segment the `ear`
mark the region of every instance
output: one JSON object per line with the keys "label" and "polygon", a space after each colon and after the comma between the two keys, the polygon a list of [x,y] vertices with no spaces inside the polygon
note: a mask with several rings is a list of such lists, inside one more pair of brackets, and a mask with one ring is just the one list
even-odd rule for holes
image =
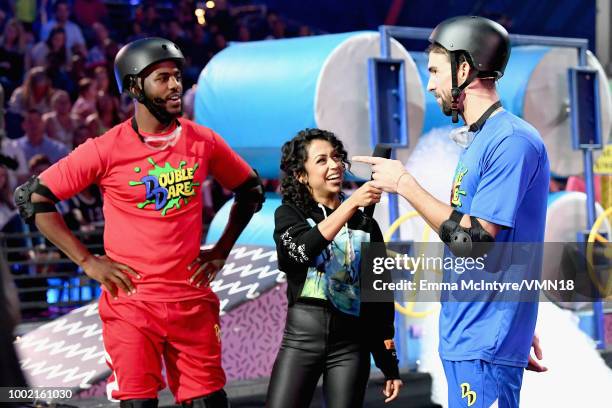
{"label": "ear", "polygon": [[127,82],[127,86],[128,94],[140,102],[142,98],[144,91],[141,86],[141,84],[144,85],[144,81],[141,81],[139,77],[135,76],[131,76]]}
{"label": "ear", "polygon": [[137,80],[136,82],[135,77],[132,76],[127,79],[126,83],[124,88],[131,94],[135,94],[138,89]]}
{"label": "ear", "polygon": [[306,185],[308,184],[308,179],[306,175],[302,173],[303,174],[296,174],[296,179],[297,179],[299,183]]}
{"label": "ear", "polygon": [[461,84],[467,79],[470,73],[471,68],[468,62],[464,61],[460,63],[457,71],[457,75],[458,83]]}

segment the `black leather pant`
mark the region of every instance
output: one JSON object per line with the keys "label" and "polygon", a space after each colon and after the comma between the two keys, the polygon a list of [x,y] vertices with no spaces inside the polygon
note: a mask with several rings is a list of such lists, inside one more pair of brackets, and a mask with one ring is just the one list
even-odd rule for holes
{"label": "black leather pant", "polygon": [[323,393],[327,408],[357,408],[362,406],[370,369],[370,360],[369,353],[360,340],[364,335],[360,332],[359,319],[333,310],[323,306],[297,303],[288,309],[287,319],[282,343],[274,365],[269,386],[266,407],[271,408],[305,408],[309,406],[319,378],[323,374]]}

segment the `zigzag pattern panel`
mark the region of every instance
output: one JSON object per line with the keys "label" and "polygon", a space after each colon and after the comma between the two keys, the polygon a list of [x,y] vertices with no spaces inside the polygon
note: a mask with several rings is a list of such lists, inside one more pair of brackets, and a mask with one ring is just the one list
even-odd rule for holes
{"label": "zigzag pattern panel", "polygon": [[265,246],[244,245],[233,247],[223,269],[219,272],[210,286],[220,299],[220,306],[221,316],[229,312],[245,302],[255,299],[278,284],[286,281],[285,274],[278,270],[276,248]]}
{"label": "zigzag pattern panel", "polygon": [[98,306],[97,302],[77,309],[59,318],[52,321],[21,337],[15,344],[20,357],[22,369],[26,375],[30,386],[43,387],[66,387],[86,389],[99,379],[107,375],[109,371],[105,361],[105,353],[102,341],[102,330],[98,312]]}
{"label": "zigzag pattern panel", "polygon": [[286,283],[276,286],[255,300],[245,303],[221,318],[222,336],[222,353],[223,365],[228,381],[251,379],[269,376],[282,339],[287,308]]}

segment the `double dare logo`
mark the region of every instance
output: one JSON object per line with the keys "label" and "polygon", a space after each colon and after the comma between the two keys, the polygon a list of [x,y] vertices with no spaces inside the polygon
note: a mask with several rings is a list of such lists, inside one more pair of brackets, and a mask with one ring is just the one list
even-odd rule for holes
{"label": "double dare logo", "polygon": [[476,392],[469,389],[471,388],[469,383],[462,383],[461,386],[461,395],[462,399],[467,398],[467,404],[469,408],[471,406],[476,402],[477,398]]}
{"label": "double dare logo", "polygon": [[[169,209],[180,209],[182,205],[187,205],[190,198],[196,194],[194,187],[200,184],[193,181],[195,172],[198,167],[197,163],[192,167],[185,167],[187,163],[183,161],[180,162],[178,168],[172,167],[167,161],[164,167],[158,166],[152,158],[148,158],[148,162],[152,165],[153,169],[148,171],[148,174],[144,176],[138,181],[130,181],[129,186],[145,185],[145,201],[137,204],[138,208],[142,209],[150,205],[154,205],[155,210],[160,211],[164,217]],[[143,172],[141,168],[137,167],[133,170],[137,173]]]}
{"label": "double dare logo", "polygon": [[465,196],[466,192],[463,190],[461,190],[461,186],[463,179],[469,170],[461,164],[463,163],[459,163],[455,175],[451,192],[451,204],[456,207],[461,207],[462,205],[461,196]]}

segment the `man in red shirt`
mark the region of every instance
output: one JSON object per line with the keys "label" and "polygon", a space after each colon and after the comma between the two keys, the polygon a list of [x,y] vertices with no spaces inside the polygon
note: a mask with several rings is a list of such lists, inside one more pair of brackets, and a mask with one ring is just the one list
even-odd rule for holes
{"label": "man in red shirt", "polygon": [[[264,198],[260,178],[214,131],[182,118],[182,101],[181,69],[184,61],[182,53],[174,43],[160,38],[146,38],[128,44],[120,50],[115,59],[115,72],[120,91],[126,90],[135,100],[135,116],[111,129],[100,137],[88,140],[55,165],[17,189],[16,198],[23,216],[34,218],[39,230],[81,267],[86,274],[104,285],[99,305],[108,364],[113,371],[107,386],[108,398],[121,400],[120,408],[157,407],[157,393],[166,386],[161,374],[163,358],[169,387],[179,403],[189,407],[226,407],[225,377],[221,364],[219,300],[209,287],[210,282],[222,267],[234,243],[254,213],[260,209]],[[93,183],[98,184],[103,195],[105,224],[104,238],[106,257],[93,256],[69,230],[52,203],[73,196]],[[224,234],[212,249],[200,251],[202,232],[202,202],[201,185],[209,174],[227,188],[235,191],[235,201]]]}

